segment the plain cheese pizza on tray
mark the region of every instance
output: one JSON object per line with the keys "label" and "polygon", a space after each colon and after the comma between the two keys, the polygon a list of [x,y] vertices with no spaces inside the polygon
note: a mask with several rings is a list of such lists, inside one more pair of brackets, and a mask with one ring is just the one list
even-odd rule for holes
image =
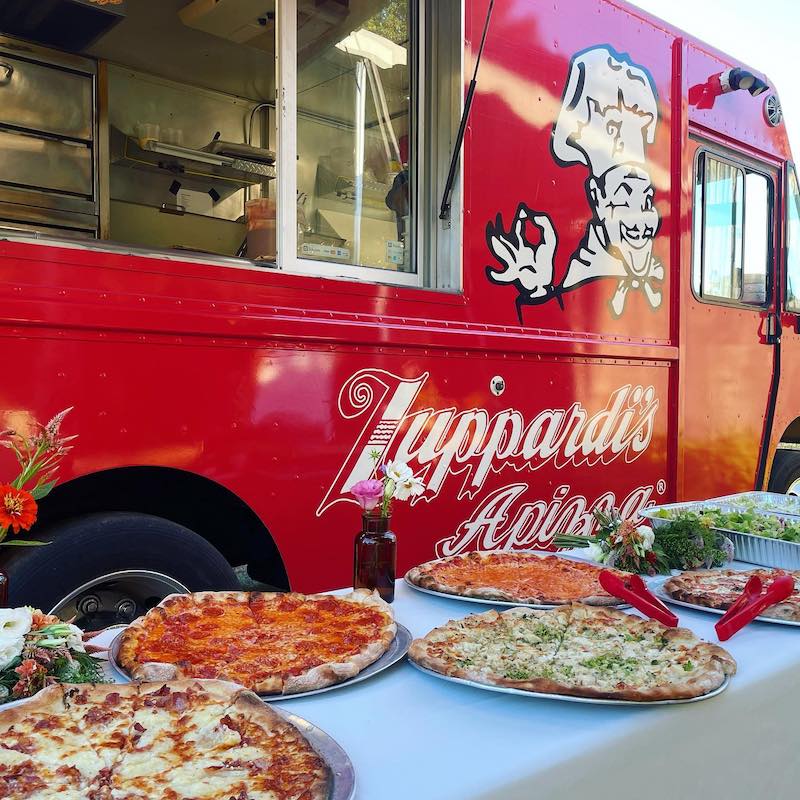
{"label": "plain cheese pizza on tray", "polygon": [[223,800],[327,800],[332,780],[329,768],[300,731],[245,688],[219,681],[187,680],[164,684],[84,685],[52,685],[18,707],[0,712],[0,797],[9,800]]}
{"label": "plain cheese pizza on tray", "polygon": [[515,608],[503,612],[491,611],[448,622],[413,642],[408,653],[413,662],[436,673],[492,687],[512,688],[524,691],[591,698],[645,702],[697,698],[718,689],[736,670],[735,660],[720,646],[700,641],[689,629],[673,628],[614,609],[575,604],[550,610]]}
{"label": "plain cheese pizza on tray", "polygon": [[427,562],[410,570],[405,577],[408,582],[421,588],[444,594],[496,601],[552,606],[574,602],[581,602],[591,605],[619,605],[623,602],[609,594],[599,585],[599,575],[603,568],[586,562],[567,559],[559,556],[528,552],[472,552]]}
{"label": "plain cheese pizza on tray", "polygon": [[764,610],[760,616],[800,623],[800,571],[790,571],[778,569],[759,568],[745,571],[740,571],[727,569],[687,571],[667,579],[663,585],[663,591],[670,597],[676,600],[712,609],[723,610],[728,609],[742,593],[749,578],[754,575],[760,577],[764,585],[768,585],[776,578],[783,575],[791,575],[795,582],[795,591],[787,599]]}
{"label": "plain cheese pizza on tray", "polygon": [[397,630],[391,607],[374,592],[360,589],[346,595],[306,595],[291,593],[206,592],[171,596],[129,626],[120,636],[118,663],[134,680],[159,681],[181,678],[209,678],[233,681],[261,694],[291,694],[315,690],[352,678],[383,655],[392,643]]}

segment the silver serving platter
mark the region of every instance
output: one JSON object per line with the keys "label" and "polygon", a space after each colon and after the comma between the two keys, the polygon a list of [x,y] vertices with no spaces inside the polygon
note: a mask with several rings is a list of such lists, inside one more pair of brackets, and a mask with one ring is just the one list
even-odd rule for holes
{"label": "silver serving platter", "polygon": [[[396,622],[397,630],[396,635],[386,652],[378,659],[352,678],[322,688],[309,691],[283,695],[271,694],[258,694],[261,698],[270,702],[277,702],[296,699],[347,687],[360,682],[389,668],[404,658],[413,639],[412,635],[406,627]],[[119,664],[118,657],[122,631],[111,643],[108,653],[109,662],[120,676],[126,681],[130,681],[132,676]]]}
{"label": "silver serving platter", "polygon": [[332,776],[332,785],[328,800],[354,800],[356,789],[356,780],[353,764],[344,749],[327,733],[303,718],[279,708],[273,709],[303,734],[317,753],[329,766]]}
{"label": "silver serving platter", "polygon": [[[557,604],[527,603],[485,598],[470,597],[451,593],[441,592],[418,586],[411,581],[408,576],[411,570],[404,575],[404,582],[413,589],[420,592],[449,599],[480,604],[507,607],[523,607],[538,610],[553,610],[569,603]],[[587,563],[599,568],[603,566],[587,558],[571,554],[567,555],[548,551],[539,553],[530,553],[542,558],[551,556],[566,560]],[[619,609],[629,608],[630,604],[621,601],[607,606]],[[445,559],[435,559],[424,563],[426,564]]]}
{"label": "silver serving platter", "polygon": [[582,697],[550,693],[533,692],[507,687],[500,687],[459,678],[444,675],[423,667],[409,659],[409,663],[420,671],[439,679],[498,693],[510,694],[538,699],[558,700],[568,702],[615,706],[654,706],[693,703],[709,699],[722,693],[728,686],[731,678],[727,676],[723,683],[716,689],[702,696],[683,699],[648,701],[636,701]]}
{"label": "silver serving platter", "polygon": [[[670,604],[685,607],[694,610],[711,613],[721,616],[725,614],[726,610],[717,609],[675,599],[667,592],[663,588],[664,584],[671,576],[664,575],[653,578],[648,581],[648,587],[653,594],[660,599]],[[754,621],[791,626],[800,627],[800,622],[764,616],[757,616]]]}
{"label": "silver serving platter", "polygon": [[[728,537],[733,543],[736,560],[743,561],[756,565],[794,570],[800,569],[800,543],[786,541],[764,536],[715,527],[714,529]],[[686,512],[702,513],[703,510],[712,508],[724,511],[739,511],[743,510],[720,500],[676,503],[650,507],[640,512],[641,516],[646,517],[655,528],[668,524],[672,520],[655,516],[656,512],[663,510],[673,511],[677,513]],[[797,523],[797,516],[759,509],[756,513],[785,519],[790,522]]]}

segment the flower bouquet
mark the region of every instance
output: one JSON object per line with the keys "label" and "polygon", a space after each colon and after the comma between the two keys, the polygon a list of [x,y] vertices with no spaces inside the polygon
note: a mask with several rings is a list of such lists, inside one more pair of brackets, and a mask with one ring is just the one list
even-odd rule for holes
{"label": "flower bouquet", "polygon": [[683,570],[722,566],[733,559],[733,545],[730,539],[715,531],[698,519],[680,518],[669,524],[653,529],[646,525],[636,525],[629,520],[623,520],[617,508],[607,513],[595,509],[594,515],[600,528],[594,537],[560,534],[554,536],[553,545],[564,548],[588,548],[589,555],[594,561],[624,571],[647,575],[668,574],[672,569]]}
{"label": "flower bouquet", "polygon": [[373,514],[388,518],[391,514],[392,504],[394,500],[404,501],[423,493],[425,488],[424,483],[417,477],[413,473],[409,466],[403,462],[387,462],[376,471],[382,477],[358,481],[350,489],[365,514]]}
{"label": "flower bouquet", "polygon": [[22,530],[28,531],[36,521],[38,509],[37,502],[49,494],[57,483],[56,472],[63,457],[72,449],[69,443],[77,436],[61,437],[60,432],[61,423],[72,408],[68,408],[56,415],[45,425],[34,422],[29,433],[10,428],[0,431],[0,446],[13,451],[19,465],[19,475],[9,484],[0,484],[0,545],[11,546],[30,546],[48,544],[44,542],[18,539],[5,541],[10,530],[16,535]]}
{"label": "flower bouquet", "polygon": [[103,661],[88,654],[83,642],[83,633],[77,626],[63,622],[56,617],[28,607],[11,609],[0,609],[0,704],[32,696],[47,686],[56,683],[106,683],[102,667]]}

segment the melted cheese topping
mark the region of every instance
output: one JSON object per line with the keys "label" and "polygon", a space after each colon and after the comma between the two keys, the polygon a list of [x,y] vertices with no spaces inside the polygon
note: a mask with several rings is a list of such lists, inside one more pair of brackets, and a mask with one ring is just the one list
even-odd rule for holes
{"label": "melted cheese topping", "polygon": [[383,630],[390,621],[387,615],[374,607],[331,596],[315,599],[288,594],[272,597],[253,596],[250,602],[223,601],[204,601],[193,607],[169,606],[166,614],[150,612],[145,618],[135,652],[137,662],[180,663],[182,670],[191,677],[212,678],[222,675],[247,687],[252,687],[261,681],[276,677],[282,679],[303,673],[321,664],[344,661],[380,638]]}
{"label": "melted cheese topping", "polygon": [[[109,705],[88,690],[82,702],[67,704],[63,713],[34,716],[10,729],[3,729],[0,721],[0,797],[12,800],[171,800],[286,800],[290,798],[311,798],[326,773],[325,764],[296,728],[270,713],[253,718],[247,704],[234,703],[235,688],[227,702],[204,691],[200,682],[176,692],[167,685],[154,689],[152,685],[128,685],[119,689],[128,702]],[[90,757],[94,754],[94,738],[71,734],[90,719],[105,715],[110,707],[113,719],[95,723],[102,734],[101,725],[128,731],[112,767],[105,767],[97,756],[84,773],[67,765],[76,748],[83,748]],[[35,728],[35,753],[27,754],[11,748],[33,734]],[[102,715],[90,713],[97,707]],[[35,726],[43,720],[48,724]]]}
{"label": "melted cheese topping", "polygon": [[609,597],[599,584],[599,575],[601,568],[585,563],[572,561],[554,556],[541,556],[519,553],[503,553],[481,554],[476,553],[424,565],[422,569],[450,592],[458,594],[470,589],[490,587],[501,590],[519,598],[550,598],[564,602],[575,601],[592,596]]}
{"label": "melted cheese topping", "polygon": [[482,676],[490,683],[497,679],[523,682],[543,678],[555,681],[563,686],[612,692],[628,688],[645,689],[684,682],[699,671],[700,664],[693,648],[700,642],[688,633],[670,631],[658,623],[611,610],[577,605],[550,611],[524,611],[515,609],[499,614],[491,612],[452,622],[431,632],[426,638],[428,655],[445,663],[449,673],[462,674],[466,672],[476,679]]}

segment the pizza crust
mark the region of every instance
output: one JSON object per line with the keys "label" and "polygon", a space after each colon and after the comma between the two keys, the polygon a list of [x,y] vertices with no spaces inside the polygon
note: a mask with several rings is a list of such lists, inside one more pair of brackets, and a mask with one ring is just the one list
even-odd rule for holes
{"label": "pizza crust", "polygon": [[[429,561],[411,569],[406,575],[407,580],[413,584],[425,589],[444,594],[496,601],[552,606],[557,605],[566,605],[575,602],[598,606],[611,606],[620,605],[623,601],[602,591],[574,597],[564,597],[549,593],[546,589],[532,594],[525,594],[511,592],[503,588],[489,585],[480,585],[480,570],[482,566],[496,559],[501,559],[509,553],[481,552],[477,551]],[[591,572],[597,575],[604,568],[583,562],[570,560],[551,553],[543,553],[520,551],[511,554],[516,558],[529,558],[552,563],[575,565],[575,570],[585,573]],[[465,563],[473,565],[476,570],[475,584],[449,583],[437,573],[437,569],[444,565]],[[613,570],[616,574],[625,574]]]}
{"label": "pizza crust", "polygon": [[[736,663],[729,653],[717,645],[699,641],[688,629],[670,629],[654,621],[627,614],[615,609],[600,609],[576,603],[568,608],[526,613],[527,609],[513,609],[500,613],[492,611],[447,623],[411,643],[409,658],[421,666],[438,673],[486,685],[518,689],[524,691],[602,699],[648,702],[699,697],[715,690],[736,671]],[[548,620],[547,614],[568,613],[561,638],[557,639],[558,624],[549,629],[555,641],[534,642],[531,632]],[[586,663],[599,662],[604,658],[615,660],[632,675],[645,674],[640,682],[623,670],[617,678],[603,672],[600,663],[587,668]],[[523,677],[517,678],[509,668],[509,652],[524,665]],[[520,619],[525,620],[527,635],[520,637],[513,627]],[[510,636],[515,637],[515,650],[510,652],[505,644]],[[500,649],[496,659],[492,654],[495,643]],[[480,652],[478,659],[465,656]],[[599,636],[592,641],[594,631]]]}
{"label": "pizza crust", "polygon": [[[147,635],[148,618],[168,624],[171,613],[193,607],[201,609],[207,603],[228,602],[249,604],[256,601],[269,601],[288,596],[311,602],[332,599],[367,606],[381,613],[384,619],[377,638],[365,645],[359,652],[351,654],[339,660],[316,665],[297,675],[273,676],[256,680],[250,688],[261,694],[294,694],[322,689],[354,677],[377,660],[388,650],[396,635],[397,628],[391,607],[376,592],[365,589],[358,589],[346,595],[339,596],[326,594],[305,595],[289,593],[245,592],[202,592],[189,595],[170,595],[146,615],[137,619],[122,633],[118,654],[119,665],[136,681],[149,682],[192,679],[191,664],[177,660],[173,663],[139,660],[138,652]],[[218,679],[226,679],[223,667]]]}
{"label": "pizza crust", "polygon": [[728,570],[699,570],[687,571],[667,579],[663,585],[664,591],[676,600],[712,609],[727,610],[741,593],[748,579],[753,575],[758,575],[766,583],[781,575],[791,575],[795,581],[795,592],[786,600],[764,610],[760,616],[768,617],[789,621],[800,622],[800,571],[761,568],[746,571]]}
{"label": "pizza crust", "polygon": [[[257,726],[266,734],[271,745],[264,748],[243,738],[236,746],[260,750],[263,756],[248,762],[248,766],[279,764],[279,769],[288,765],[291,775],[292,757],[296,755],[303,767],[302,773],[294,766],[296,773],[309,781],[303,787],[302,800],[328,800],[332,785],[332,774],[328,765],[298,729],[267,705],[254,693],[232,682],[191,678],[146,687],[136,684],[92,685],[51,685],[20,706],[0,711],[0,740],[13,728],[48,742],[52,771],[59,768],[58,747],[78,737],[77,720],[84,717],[91,718],[94,710],[108,711],[116,706],[106,702],[110,695],[117,694],[135,700],[141,696],[140,709],[146,707],[146,697],[158,697],[164,690],[173,695],[183,694],[187,699],[174,707],[168,706],[177,726],[184,720],[192,722],[193,712],[201,714],[196,719],[209,720],[202,712],[216,705],[210,717],[213,724],[222,724],[229,735],[236,736],[237,725],[244,721]],[[126,756],[143,756],[146,764],[148,750],[141,751],[143,737],[134,749],[121,742],[119,759],[109,768],[98,761],[95,773],[87,777],[87,785],[80,793],[80,797],[111,797],[112,775],[123,776]],[[191,736],[183,741],[180,757],[192,780],[202,781],[204,765],[208,763],[204,744],[196,744],[201,741]],[[33,768],[46,768],[42,753],[18,754],[25,761],[33,760]],[[33,725],[44,716],[53,717],[53,723],[38,729]],[[159,781],[157,767],[152,766],[153,774],[143,773],[144,780]],[[231,789],[213,795],[218,800],[229,800],[233,795]],[[79,796],[66,790],[57,794],[67,800]],[[90,737],[79,746],[90,749],[94,743]],[[255,785],[253,797],[263,797],[263,790]],[[79,707],[71,701],[79,694],[82,700]],[[231,787],[241,784],[234,778],[229,778]],[[156,727],[150,735],[150,741],[160,729]],[[7,751],[14,758],[17,751]],[[196,778],[191,772],[196,764]],[[195,745],[187,751],[186,744]],[[267,783],[272,779],[267,772]],[[193,691],[195,700],[189,699]]]}

